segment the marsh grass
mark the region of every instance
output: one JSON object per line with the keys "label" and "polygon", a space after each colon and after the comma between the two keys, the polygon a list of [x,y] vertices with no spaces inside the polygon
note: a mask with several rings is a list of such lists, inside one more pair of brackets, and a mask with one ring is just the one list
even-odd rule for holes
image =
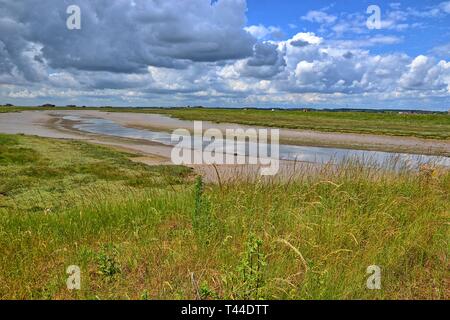
{"label": "marsh grass", "polygon": [[[170,108],[150,109],[130,108],[122,111],[130,112],[159,113],[185,120],[199,120],[226,123],[237,123],[254,126],[272,127],[330,132],[359,133],[400,136],[412,136],[433,139],[450,139],[450,116],[446,114],[400,114],[396,112],[373,113],[369,112],[342,112],[316,111],[304,112],[300,110],[277,110],[273,112],[271,110],[241,109],[207,108]],[[116,108],[108,108],[108,112],[121,111]]]}
{"label": "marsh grass", "polygon": [[[0,135],[0,191],[0,297],[18,299],[257,299],[449,299],[448,265],[450,194],[450,174],[447,170],[425,171],[408,169],[388,171],[352,163],[339,167],[325,166],[313,175],[300,174],[288,181],[237,180],[224,182],[220,185],[195,182],[189,170],[182,167],[149,167],[131,162],[128,154],[79,142],[53,140],[33,137]],[[382,290],[371,291],[366,288],[366,267],[378,264],[382,270]],[[81,267],[81,291],[67,291],[65,270],[70,264]],[[196,225],[195,215],[202,216],[203,223]]]}

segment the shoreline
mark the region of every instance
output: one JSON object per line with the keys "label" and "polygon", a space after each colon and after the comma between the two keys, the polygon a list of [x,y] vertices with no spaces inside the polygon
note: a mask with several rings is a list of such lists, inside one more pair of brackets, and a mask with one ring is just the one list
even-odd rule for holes
{"label": "shoreline", "polygon": [[[280,129],[280,143],[290,145],[318,147],[346,149],[370,151],[378,151],[398,153],[418,154],[450,157],[450,141],[433,139],[425,139],[413,137],[399,137],[380,135],[363,134],[341,133],[330,133],[318,131],[275,128],[270,129]],[[75,112],[76,113],[102,118],[116,122],[125,127],[158,131],[172,132],[173,130],[181,128],[193,132],[193,121],[179,119],[168,116],[157,114],[124,113],[101,111],[87,110]],[[228,128],[233,129],[241,128],[245,130],[250,128],[259,129],[267,129],[267,127],[242,125],[235,123],[218,123],[207,121],[202,121],[204,130],[211,128],[217,128],[223,130]],[[73,113],[73,111],[67,111],[63,113]]]}
{"label": "shoreline", "polygon": [[[126,147],[130,145],[143,144],[150,146],[171,148],[160,144],[144,140],[96,135],[79,131],[61,117],[71,114],[98,117],[116,122],[124,127],[169,132],[180,128],[192,131],[193,121],[183,120],[157,114],[122,113],[91,110],[83,110],[51,111],[44,110],[42,111],[25,111],[14,113],[0,113],[0,132],[7,133],[20,133],[58,138],[63,138],[87,140],[104,140],[108,143],[118,142]],[[339,133],[327,133],[316,131],[285,129],[280,129],[280,143],[290,145],[346,149],[429,155],[450,157],[450,141],[424,139],[412,137],[396,137],[376,135]],[[223,130],[227,128],[233,129],[240,128],[245,130],[249,128],[260,129],[267,129],[263,127],[241,125],[234,123],[214,123],[207,121],[203,121],[203,129],[216,128]],[[166,158],[171,154],[165,151]],[[161,150],[157,153],[161,155]]]}
{"label": "shoreline", "polygon": [[[117,150],[131,153],[130,160],[152,166],[159,165],[174,165],[170,160],[171,156],[172,146],[142,139],[136,139],[96,134],[80,131],[73,127],[79,122],[62,118],[67,115],[80,115],[106,119],[116,122],[124,127],[150,129],[170,132],[175,129],[184,128],[191,131],[194,122],[176,119],[156,114],[114,113],[84,110],[78,111],[28,111],[17,113],[0,113],[0,133],[36,135],[44,137],[77,140],[95,144],[108,146]],[[259,175],[260,165],[220,165],[216,166],[204,164],[196,165],[185,165],[204,178],[206,183],[222,183],[239,180],[253,181],[257,179],[266,181],[284,180],[288,181],[296,176],[309,176],[317,174],[322,168],[333,164],[322,164],[303,161],[280,160],[280,169],[276,177],[263,177]],[[298,145],[298,138],[311,132],[307,132],[287,130],[280,130],[280,143],[285,143],[286,139],[291,138],[292,145]],[[231,128],[241,128],[245,130],[250,127],[236,124],[219,123],[219,124],[203,121],[203,130],[214,127],[222,129]],[[378,148],[363,148],[353,145],[353,149],[406,153],[404,149],[389,145],[382,145]],[[450,143],[445,143],[437,140],[438,146],[446,146],[450,152]],[[422,154],[442,156],[442,153],[430,152],[422,152]],[[322,146],[312,142],[309,144],[305,143],[301,145],[320,147]],[[347,145],[345,140],[340,148],[352,149]],[[408,138],[409,144],[415,143],[416,139]],[[389,138],[382,137],[382,141],[389,142]],[[392,141],[398,145],[399,141],[396,139]],[[330,148],[338,148],[334,143]],[[365,136],[361,139],[371,138]],[[316,134],[325,135],[322,133],[312,133]],[[409,146],[407,150],[411,151]]]}

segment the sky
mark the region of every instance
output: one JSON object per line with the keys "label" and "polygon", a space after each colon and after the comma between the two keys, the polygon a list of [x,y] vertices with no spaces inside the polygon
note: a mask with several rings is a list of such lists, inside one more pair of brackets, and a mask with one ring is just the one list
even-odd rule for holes
{"label": "sky", "polygon": [[[128,106],[179,106],[289,108],[356,108],[450,110],[450,1],[369,1],[339,0],[335,1],[257,0],[0,0],[0,104],[37,105],[48,103],[59,105]],[[74,5],[79,8],[80,16],[67,8]]]}

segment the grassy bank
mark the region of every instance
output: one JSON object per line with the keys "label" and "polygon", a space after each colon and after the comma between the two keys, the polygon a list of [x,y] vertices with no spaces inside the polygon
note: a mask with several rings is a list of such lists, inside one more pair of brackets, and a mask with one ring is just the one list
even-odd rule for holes
{"label": "grassy bank", "polygon": [[409,136],[436,139],[450,139],[450,116],[443,114],[409,114],[387,113],[349,112],[336,112],[314,111],[309,112],[280,110],[273,111],[269,110],[252,110],[208,109],[194,108],[184,109],[158,109],[156,112],[173,116],[177,118],[188,120],[200,120],[216,122],[226,122],[250,125],[273,127],[330,132],[357,133],[399,136]]}
{"label": "grassy bank", "polygon": [[[226,122],[260,126],[273,127],[330,132],[357,133],[400,136],[408,136],[431,139],[450,139],[450,115],[444,114],[399,114],[394,112],[388,113],[352,112],[333,112],[317,111],[303,112],[299,110],[290,111],[286,110],[264,110],[185,108],[172,108],[168,109],[146,108],[83,108],[87,110],[98,110],[115,112],[159,113],[186,120],[199,120],[217,122]],[[55,108],[0,107],[0,112],[9,112],[25,110],[55,110]],[[71,108],[60,108],[66,110]]]}
{"label": "grassy bank", "polygon": [[[448,262],[450,195],[450,173],[425,171],[392,173],[352,166],[342,167],[338,172],[324,171],[315,177],[288,183],[237,183],[223,186],[203,185],[199,179],[194,180],[190,171],[182,167],[148,167],[129,161],[131,155],[84,143],[22,136],[0,135],[0,298],[31,299],[168,299],[264,298],[277,299],[344,299],[433,298],[448,299]],[[382,269],[382,290],[371,291],[366,288],[366,267],[378,264]],[[66,290],[66,267],[77,264],[81,270],[81,291]]]}

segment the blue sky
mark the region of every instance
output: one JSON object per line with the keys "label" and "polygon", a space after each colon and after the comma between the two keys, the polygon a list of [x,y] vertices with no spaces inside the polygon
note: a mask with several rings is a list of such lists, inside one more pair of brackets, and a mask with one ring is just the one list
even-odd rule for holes
{"label": "blue sky", "polygon": [[[0,2],[0,103],[12,103],[17,105],[56,104],[135,106],[172,106],[195,105],[226,107],[247,107],[380,108],[450,110],[450,1],[346,1],[204,0],[114,0],[30,0],[26,1],[4,0]],[[379,28],[368,28],[367,19],[371,16],[366,11],[371,4],[380,9]],[[80,17],[74,17],[66,11],[73,4],[80,9]],[[80,28],[67,28],[68,19],[80,19]]]}
{"label": "blue sky", "polygon": [[[247,17],[249,25],[256,25],[260,24],[280,27],[289,38],[299,32],[312,31],[320,35],[348,39],[363,38],[375,34],[380,34],[401,37],[401,43],[373,48],[372,52],[385,53],[398,51],[413,55],[419,55],[430,51],[436,47],[446,45],[450,42],[450,15],[426,15],[427,11],[431,11],[443,1],[424,0],[420,1],[415,0],[401,1],[342,1],[325,1],[321,0],[305,1],[286,0],[282,1],[270,0],[249,0]],[[378,5],[381,10],[381,19],[388,18],[387,15],[395,11],[401,11],[416,10],[424,14],[424,17],[410,15],[407,20],[400,23],[420,23],[421,25],[412,31],[408,27],[403,30],[381,29],[362,35],[350,32],[342,35],[335,35],[325,32],[320,32],[321,24],[302,19],[309,11],[321,11],[340,19],[344,19],[345,14],[365,13],[369,5]],[[450,57],[448,52],[446,58]]]}

